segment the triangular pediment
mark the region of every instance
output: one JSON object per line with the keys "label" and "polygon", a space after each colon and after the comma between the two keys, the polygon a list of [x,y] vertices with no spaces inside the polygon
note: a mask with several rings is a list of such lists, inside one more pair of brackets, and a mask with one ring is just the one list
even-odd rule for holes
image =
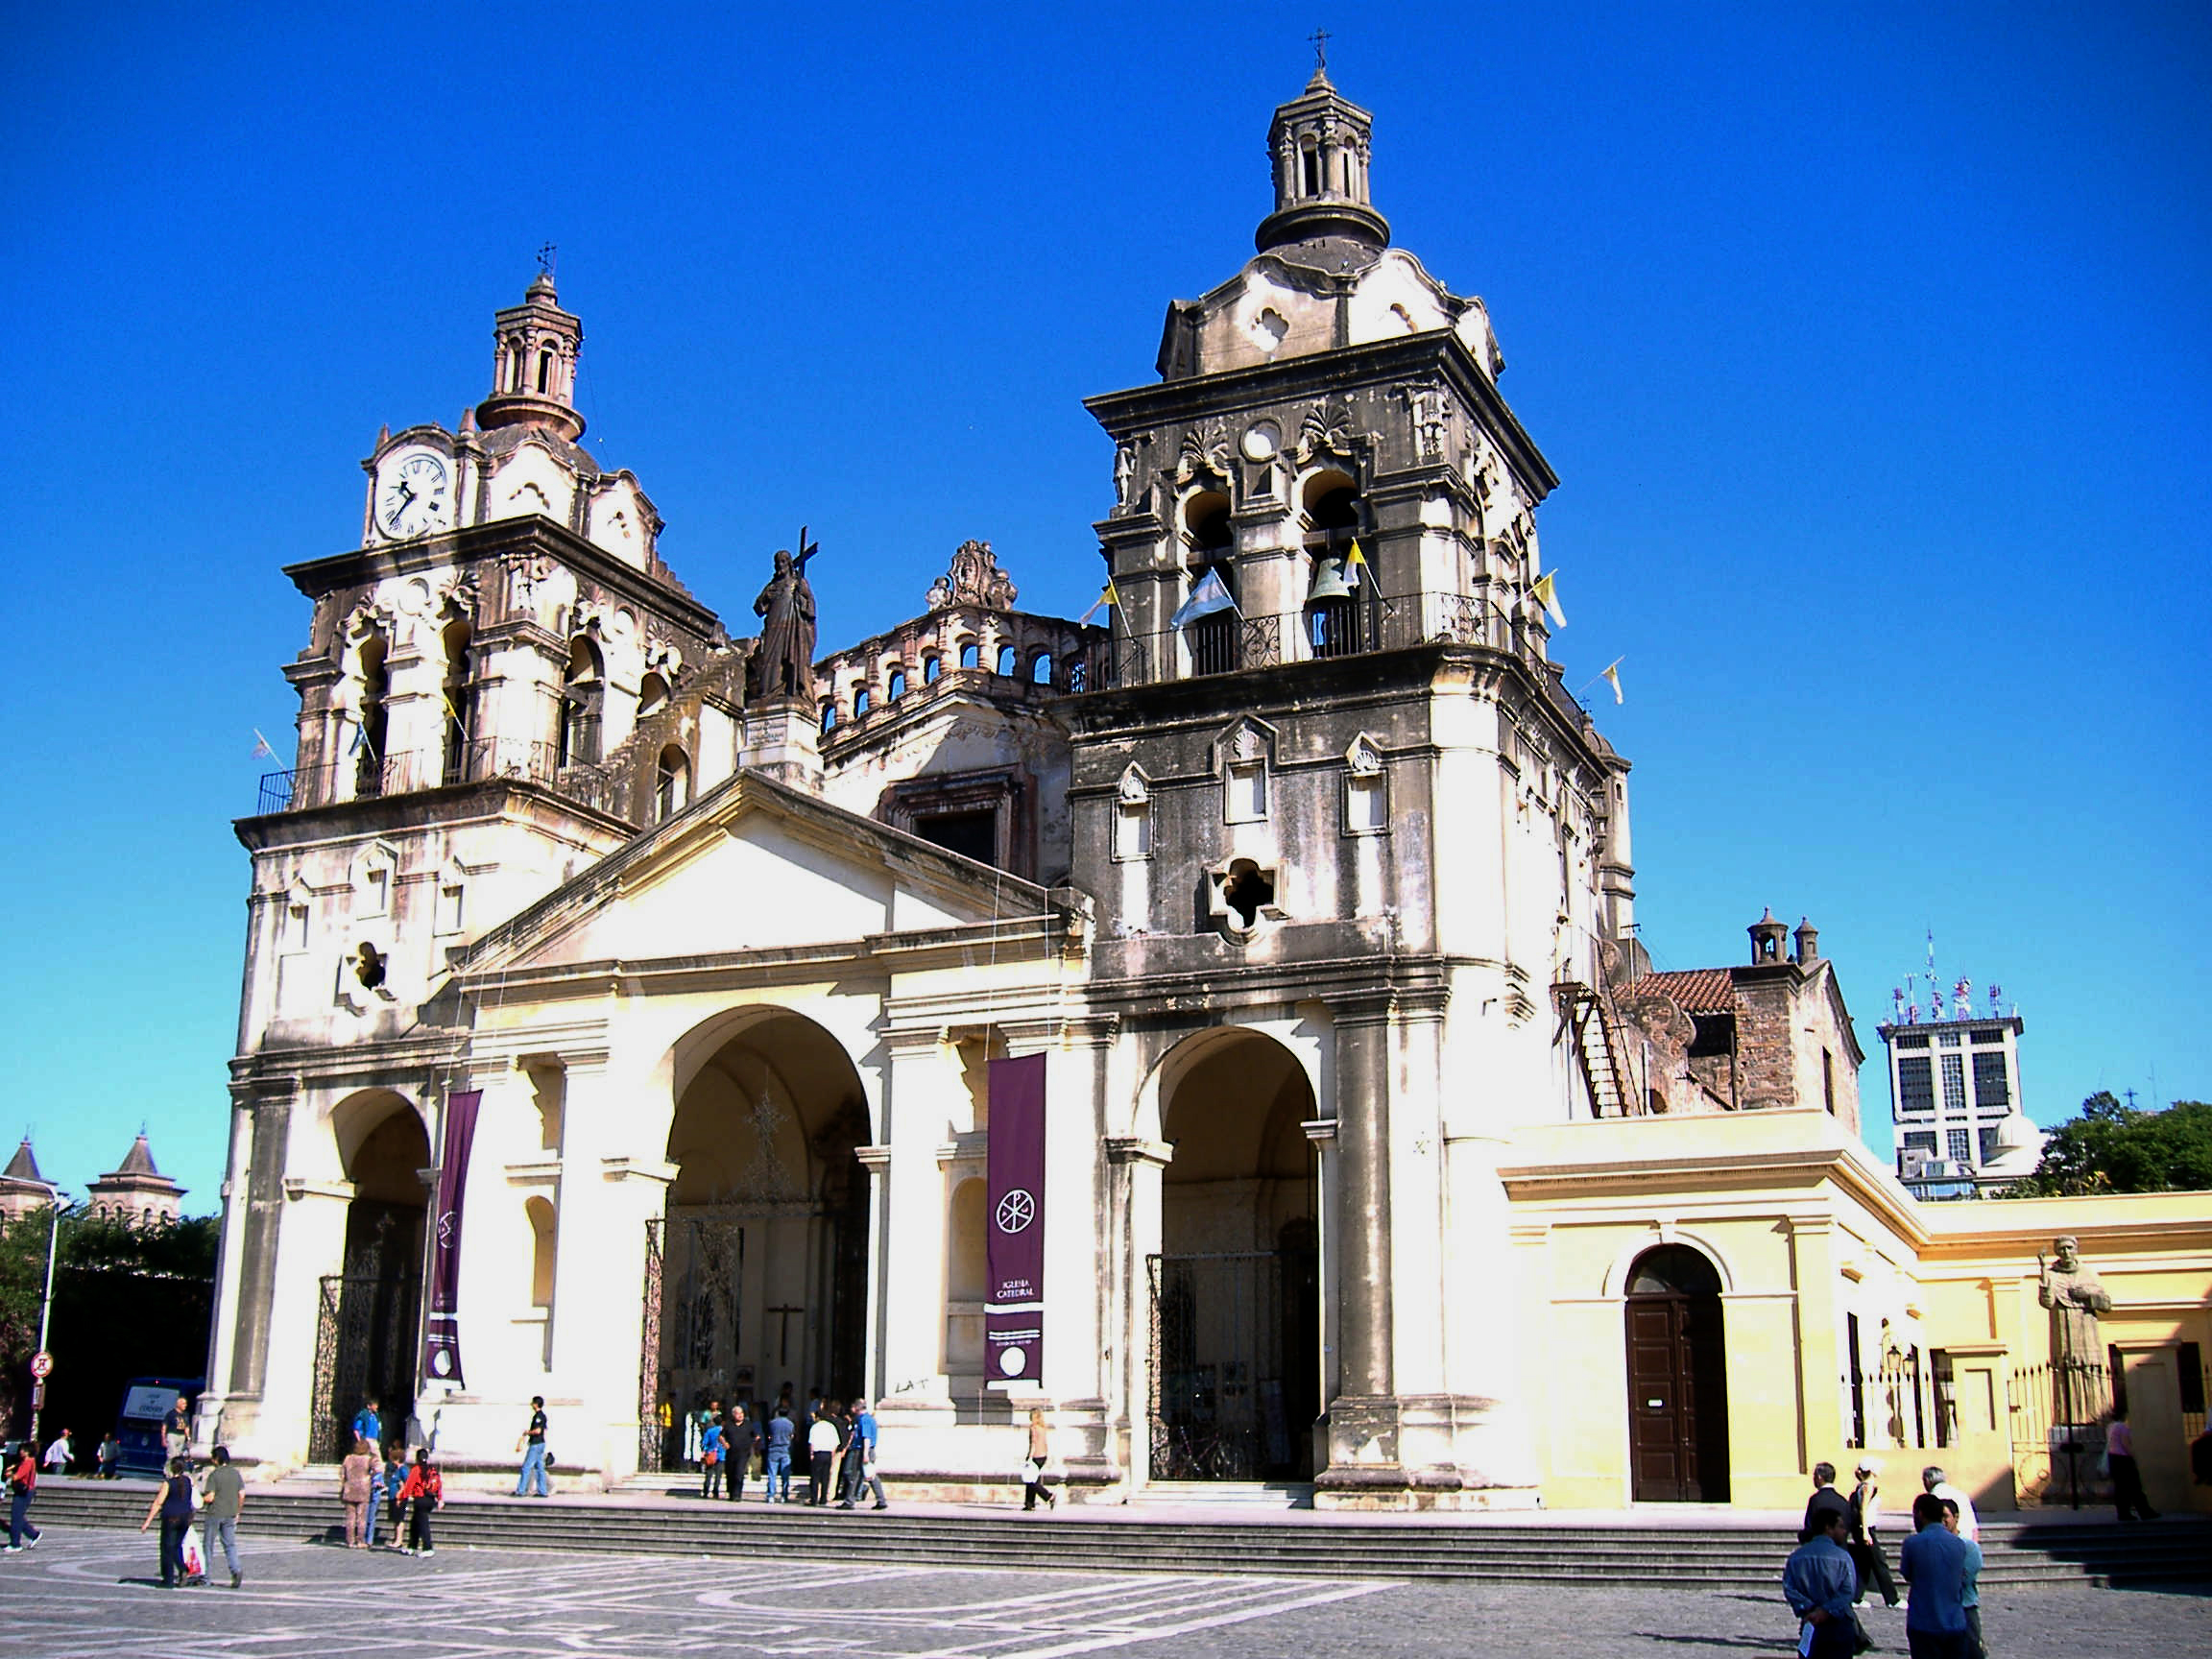
{"label": "triangular pediment", "polygon": [[1041,913],[1047,907],[1043,888],[749,772],[721,785],[676,818],[640,836],[476,941],[453,967],[462,977],[590,964],[694,961],[752,953],[833,949],[886,935],[924,933]]}

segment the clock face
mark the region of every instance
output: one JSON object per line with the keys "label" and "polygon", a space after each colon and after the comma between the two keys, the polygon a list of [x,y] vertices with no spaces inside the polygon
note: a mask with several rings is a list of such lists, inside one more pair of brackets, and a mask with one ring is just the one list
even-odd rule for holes
{"label": "clock face", "polygon": [[386,463],[379,475],[374,501],[374,520],[380,531],[388,537],[405,539],[448,526],[451,520],[448,493],[449,473],[445,459],[431,450],[418,449],[401,451]]}

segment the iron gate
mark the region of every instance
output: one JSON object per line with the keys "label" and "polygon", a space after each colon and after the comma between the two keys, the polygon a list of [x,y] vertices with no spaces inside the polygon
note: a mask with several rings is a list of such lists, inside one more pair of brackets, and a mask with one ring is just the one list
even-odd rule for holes
{"label": "iron gate", "polygon": [[414,1397],[416,1349],[419,1336],[420,1286],[412,1278],[340,1274],[322,1277],[314,1368],[308,1456],[310,1463],[336,1463],[350,1448],[349,1424],[367,1398],[382,1401],[388,1423],[396,1412],[402,1424]]}
{"label": "iron gate", "polygon": [[1285,1307],[1285,1255],[1274,1251],[1148,1257],[1150,1303],[1149,1432],[1151,1477],[1157,1479],[1297,1479],[1309,1473],[1310,1386],[1289,1369],[1311,1360],[1303,1308]]}

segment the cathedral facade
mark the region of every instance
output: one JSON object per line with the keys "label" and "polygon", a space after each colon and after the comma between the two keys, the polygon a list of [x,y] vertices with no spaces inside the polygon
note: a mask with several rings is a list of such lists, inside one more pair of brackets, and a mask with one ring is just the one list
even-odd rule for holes
{"label": "cathedral facade", "polygon": [[[493,393],[460,423],[379,435],[356,550],[287,569],[314,613],[298,660],[298,760],[237,829],[253,863],[218,1315],[200,1431],[270,1466],[326,1461],[362,1398],[407,1403],[451,1469],[499,1466],[535,1394],[546,1397],[564,1462],[596,1482],[654,1472],[678,1454],[662,1413],[807,1391],[878,1401],[887,1473],[915,1491],[975,1492],[1011,1479],[1028,1409],[1046,1407],[1076,1494],[1117,1500],[1183,1479],[1311,1483],[1319,1503],[1405,1509],[1660,1498],[1761,1501],[1801,1485],[1807,1441],[1846,1422],[1847,1334],[1928,1355],[1911,1205],[1858,1144],[1857,1039],[1815,934],[1762,919],[1747,963],[1711,977],[1648,974],[1635,940],[1627,771],[1552,661],[1535,513],[1556,479],[1497,388],[1503,362],[1487,313],[1394,246],[1367,187],[1372,120],[1318,73],[1269,128],[1275,205],[1235,277],[1168,312],[1154,382],[1090,400],[1114,447],[1103,628],[1027,613],[987,543],[965,543],[907,624],[818,655],[805,544],[779,555],[752,635],[735,634],[660,561],[660,517],[636,479],[589,456],[571,394],[583,329],[544,276],[495,321]],[[1043,1076],[1042,1149],[1018,1206],[992,1174],[995,1063],[1022,1059]],[[992,1339],[994,1230],[1040,1234],[1020,1367]]]}

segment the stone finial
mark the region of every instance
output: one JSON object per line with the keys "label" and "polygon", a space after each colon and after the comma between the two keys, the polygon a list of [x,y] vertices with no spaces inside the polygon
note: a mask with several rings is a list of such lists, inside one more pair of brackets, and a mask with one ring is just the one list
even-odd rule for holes
{"label": "stone finial", "polygon": [[932,584],[925,600],[929,611],[959,604],[973,605],[994,610],[1011,610],[1019,591],[1004,571],[998,567],[990,542],[972,540],[963,542],[954,554],[947,574]]}
{"label": "stone finial", "polygon": [[1782,961],[1783,943],[1788,931],[1786,926],[1773,918],[1770,907],[1763,907],[1763,917],[1747,929],[1751,940],[1753,965]]}
{"label": "stone finial", "polygon": [[1800,966],[1809,967],[1818,960],[1819,954],[1817,947],[1818,931],[1810,923],[1808,918],[1801,917],[1800,923],[1792,935],[1794,943],[1794,959]]}

